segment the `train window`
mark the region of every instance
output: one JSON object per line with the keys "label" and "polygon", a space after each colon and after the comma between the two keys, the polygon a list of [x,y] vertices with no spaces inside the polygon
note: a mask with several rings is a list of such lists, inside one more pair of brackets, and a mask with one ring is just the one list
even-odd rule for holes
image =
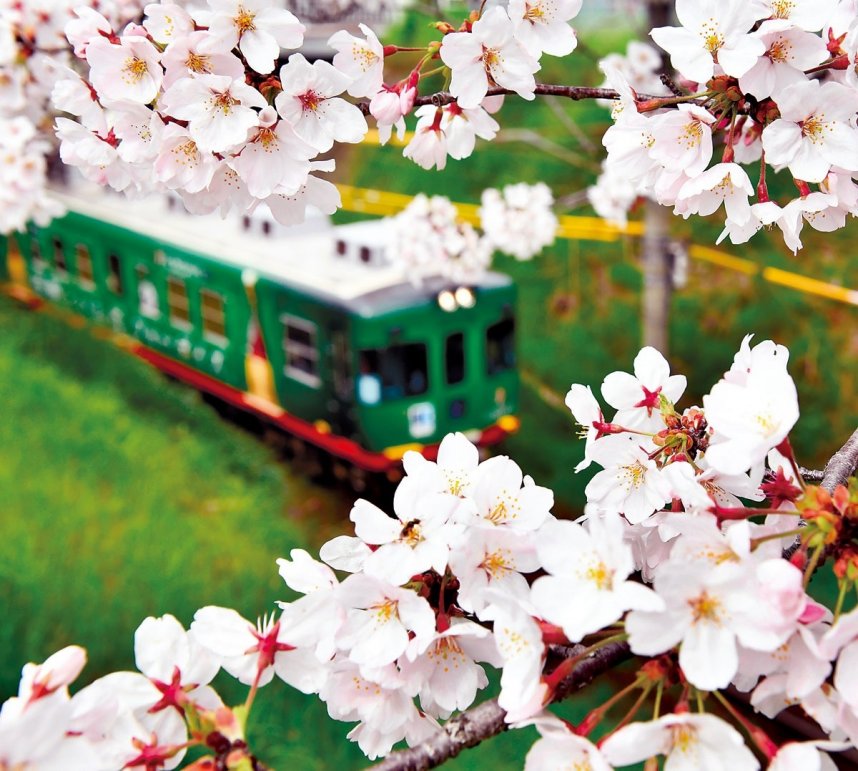
{"label": "train window", "polygon": [[317,326],[311,322],[287,315],[281,317],[284,327],[283,346],[285,354],[285,374],[291,378],[312,387],[319,387],[321,380],[318,373]]}
{"label": "train window", "polygon": [[365,246],[360,247],[359,257],[361,262],[365,264],[369,264],[372,259],[372,253],[369,247]]}
{"label": "train window", "polygon": [[148,270],[143,266],[137,266],[136,271],[139,310],[142,315],[149,318],[155,319],[160,316],[160,312],[158,292],[156,287],[150,278]]}
{"label": "train window", "polygon": [[180,328],[186,328],[190,327],[190,309],[187,288],[183,280],[170,276],[167,281],[167,297],[169,312],[171,323]]}
{"label": "train window", "polygon": [[337,255],[342,256],[346,255],[347,249],[347,245],[345,241],[341,239],[336,241],[336,251]]}
{"label": "train window", "polygon": [[94,281],[92,261],[91,255],[87,246],[82,244],[78,244],[75,249],[76,271],[81,284],[87,288],[94,288]]}
{"label": "train window", "polygon": [[226,331],[224,301],[222,296],[207,289],[202,289],[200,293],[203,330],[205,336],[220,344],[226,342]]}
{"label": "train window", "polygon": [[459,383],[463,381],[465,377],[464,333],[455,333],[450,335],[446,338],[445,349],[445,357],[446,379],[447,384],[451,385]]}
{"label": "train window", "polygon": [[514,323],[514,318],[506,318],[488,327],[486,334],[487,373],[493,375],[511,369],[515,366]]}
{"label": "train window", "polygon": [[107,275],[107,285],[109,290],[121,297],[124,293],[124,287],[121,268],[121,264],[119,256],[113,252],[108,255],[107,266],[108,270]]}
{"label": "train window", "polygon": [[390,401],[405,397],[420,395],[428,390],[428,375],[427,352],[425,344],[419,343],[411,343],[380,349],[365,349],[360,352],[359,361],[360,372],[357,383],[358,397],[363,404],[375,404],[381,401]]}
{"label": "train window", "polygon": [[67,261],[65,255],[64,247],[62,242],[59,238],[55,237],[52,240],[55,265],[57,272],[63,274],[67,274],[68,270]]}

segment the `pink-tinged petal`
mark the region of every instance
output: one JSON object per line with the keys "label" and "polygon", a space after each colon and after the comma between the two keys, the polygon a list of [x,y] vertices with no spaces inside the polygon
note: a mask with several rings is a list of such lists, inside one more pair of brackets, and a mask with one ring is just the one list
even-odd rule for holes
{"label": "pink-tinged petal", "polygon": [[796,179],[814,183],[821,182],[831,169],[831,163],[826,159],[817,145],[808,139],[804,139],[794,157],[789,163],[789,170]]}

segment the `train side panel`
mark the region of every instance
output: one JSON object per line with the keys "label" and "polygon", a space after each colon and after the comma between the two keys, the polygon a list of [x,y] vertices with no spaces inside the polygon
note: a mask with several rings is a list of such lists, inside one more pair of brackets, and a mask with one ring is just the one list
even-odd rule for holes
{"label": "train side panel", "polygon": [[18,238],[32,287],[39,294],[78,313],[133,336],[155,350],[239,389],[246,389],[245,362],[250,306],[242,284],[240,270],[127,230],[72,212],[43,228],[33,228]]}
{"label": "train side panel", "polygon": [[351,375],[342,369],[342,345],[347,336],[348,318],[342,308],[268,279],[260,279],[255,287],[259,320],[263,335],[266,355],[272,370],[275,393],[280,404],[286,411],[308,422],[317,424],[319,430],[351,438],[348,413],[351,385],[342,381]]}

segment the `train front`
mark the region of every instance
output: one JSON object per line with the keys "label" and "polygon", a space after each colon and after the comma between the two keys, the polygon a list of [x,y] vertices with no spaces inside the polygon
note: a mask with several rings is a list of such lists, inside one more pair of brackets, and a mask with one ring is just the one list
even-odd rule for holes
{"label": "train front", "polygon": [[362,442],[369,450],[384,455],[395,467],[405,452],[414,449],[433,459],[439,442],[450,432],[461,432],[482,448],[495,444],[518,429],[517,409],[519,384],[516,363],[515,286],[508,277],[489,272],[476,286],[452,286],[439,280],[429,281],[417,287],[404,283],[365,299],[365,311],[354,319],[352,337],[356,410]]}

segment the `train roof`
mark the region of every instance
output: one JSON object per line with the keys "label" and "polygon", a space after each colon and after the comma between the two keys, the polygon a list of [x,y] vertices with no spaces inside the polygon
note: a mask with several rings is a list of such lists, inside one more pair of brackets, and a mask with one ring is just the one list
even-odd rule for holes
{"label": "train roof", "polygon": [[[439,277],[431,278],[416,287],[401,267],[380,261],[370,265],[337,254],[337,242],[384,249],[389,248],[391,230],[389,220],[382,219],[335,226],[319,214],[304,225],[291,228],[273,227],[269,236],[260,228],[247,226],[260,218],[220,217],[216,215],[193,215],[186,212],[178,200],[171,205],[167,196],[155,195],[133,200],[95,186],[77,185],[72,188],[52,191],[53,196],[69,210],[155,239],[244,270],[254,271],[258,276],[295,288],[364,316],[372,316],[432,300],[440,290],[451,284]],[[510,285],[510,278],[490,271],[476,285],[476,289],[490,289]]]}

